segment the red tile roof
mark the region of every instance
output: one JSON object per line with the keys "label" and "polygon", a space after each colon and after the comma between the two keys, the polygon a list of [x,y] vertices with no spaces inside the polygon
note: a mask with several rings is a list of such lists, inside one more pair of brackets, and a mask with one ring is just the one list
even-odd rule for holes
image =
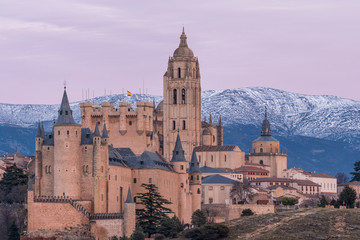
{"label": "red tile roof", "polygon": [[294,182],[301,186],[320,186],[320,185],[313,182],[309,180],[305,180],[293,179]]}
{"label": "red tile roof", "polygon": [[242,166],[239,168],[234,169],[234,172],[249,172],[247,171],[258,172],[269,173],[269,171],[258,167],[250,166]]}

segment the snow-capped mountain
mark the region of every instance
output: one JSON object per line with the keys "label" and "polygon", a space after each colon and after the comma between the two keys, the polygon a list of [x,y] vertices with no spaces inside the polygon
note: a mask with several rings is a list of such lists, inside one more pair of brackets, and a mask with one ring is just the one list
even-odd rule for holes
{"label": "snow-capped mountain", "polygon": [[[282,145],[288,148],[288,167],[298,166],[306,169],[334,173],[341,170],[347,172],[352,169],[354,161],[358,160],[360,145],[360,102],[333,96],[316,96],[293,93],[269,88],[256,87],[256,88],[231,89],[215,91],[202,91],[202,117],[208,119],[211,113],[214,124],[218,122],[218,118],[221,114],[224,130],[224,144],[238,144],[245,152],[251,146],[251,142],[260,134],[261,124],[264,117],[265,105],[268,110],[268,117],[272,125],[273,135],[280,140]],[[6,104],[0,104],[0,153],[18,151],[24,154],[34,154],[34,139],[37,121],[44,121],[46,130],[51,130],[53,120],[57,118],[58,105]],[[160,103],[163,97],[157,96],[134,94],[130,97],[121,94],[99,97],[87,100],[99,105],[103,102],[114,103],[116,107],[119,101],[131,102],[134,108],[137,101],[155,101],[156,105]],[[71,106],[76,121],[80,123],[80,102],[73,102]],[[68,96],[71,102],[71,95]]]}
{"label": "snow-capped mountain", "polygon": [[[351,142],[354,137],[360,136],[360,102],[333,96],[315,96],[292,93],[275,89],[259,87],[255,88],[231,89],[216,91],[206,91],[202,93],[202,116],[208,118],[211,113],[215,123],[221,114],[224,126],[238,124],[259,126],[263,120],[265,105],[268,109],[268,116],[271,122],[273,128],[279,135],[296,135],[328,139],[331,140],[345,140]],[[39,121],[52,121],[57,118],[57,111],[60,105],[4,104],[0,104],[0,124],[10,124],[25,127],[32,126]],[[158,96],[134,94],[130,97],[120,94],[93,98],[88,100],[99,105],[103,102],[109,102],[117,104],[120,101],[131,102],[134,108],[137,101],[154,101],[157,105],[163,98]],[[80,102],[75,102],[70,105],[74,112],[74,117],[77,122],[80,122],[80,110],[79,106]]]}

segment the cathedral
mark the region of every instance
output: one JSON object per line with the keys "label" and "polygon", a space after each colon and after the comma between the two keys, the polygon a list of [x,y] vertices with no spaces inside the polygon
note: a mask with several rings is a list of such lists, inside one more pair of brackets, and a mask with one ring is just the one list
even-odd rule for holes
{"label": "cathedral", "polygon": [[236,145],[223,145],[223,128],[220,116],[218,123],[214,125],[211,115],[208,122],[201,119],[201,86],[199,61],[187,44],[187,37],[183,29],[180,39],[180,44],[168,61],[167,69],[163,77],[163,101],[156,106],[151,102],[137,102],[135,109],[128,103],[120,101],[118,109],[114,104],[103,102],[100,106],[87,102],[80,103],[81,124],[75,123],[65,87],[57,119],[50,133],[46,133],[39,123],[36,139],[35,174],[28,191],[28,231],[30,236],[50,237],[57,231],[72,229],[80,231],[100,239],[106,239],[111,236],[130,236],[135,228],[136,195],[145,191],[141,184],[155,184],[162,196],[172,202],[170,207],[175,215],[184,223],[190,223],[192,213],[201,207],[201,176],[200,167],[206,165],[216,168],[235,169],[247,164],[254,164],[270,166],[272,176],[278,176],[280,170],[286,169],[286,154],[279,151],[279,141],[271,137],[270,126],[265,115],[261,137],[253,142],[253,151],[246,154]]}

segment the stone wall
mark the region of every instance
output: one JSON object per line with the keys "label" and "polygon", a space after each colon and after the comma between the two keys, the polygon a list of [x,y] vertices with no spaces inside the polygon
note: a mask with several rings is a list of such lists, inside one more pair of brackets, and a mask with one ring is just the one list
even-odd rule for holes
{"label": "stone wall", "polygon": [[202,206],[202,210],[207,214],[210,219],[211,222],[212,220],[216,222],[232,220],[233,219],[240,218],[243,210],[246,209],[250,209],[256,214],[262,214],[275,213],[275,206],[273,205],[268,205],[246,204],[236,205],[216,204],[203,204]]}
{"label": "stone wall", "polygon": [[113,236],[121,237],[124,235],[123,228],[123,219],[98,219],[94,220],[91,220],[90,224],[91,228],[91,235],[98,239],[102,240],[103,239],[105,240]]}

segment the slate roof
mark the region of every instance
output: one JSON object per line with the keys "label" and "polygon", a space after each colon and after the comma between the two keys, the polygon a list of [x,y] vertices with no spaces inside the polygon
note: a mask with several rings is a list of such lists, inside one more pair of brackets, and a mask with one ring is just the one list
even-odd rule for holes
{"label": "slate roof", "polygon": [[168,171],[173,171],[173,165],[165,160],[158,154],[153,152],[145,151],[139,156],[134,155],[131,150],[123,148],[124,149],[111,148],[109,155],[109,163],[113,165],[117,165],[131,168],[136,169],[147,169],[145,168],[154,169],[160,169]]}
{"label": "slate roof", "polygon": [[232,184],[236,182],[235,180],[228,178],[218,174],[214,175],[210,175],[206,177],[202,178],[202,184]]}
{"label": "slate roof", "polygon": [[40,125],[40,123],[39,121],[36,135],[36,137],[42,137],[42,133]]}
{"label": "slate roof", "polygon": [[200,168],[200,172],[203,173],[229,173],[227,172],[219,169],[208,167],[208,166],[204,166]]}
{"label": "slate roof", "polygon": [[69,102],[66,91],[66,89],[64,89],[64,92],[60,108],[58,111],[58,118],[56,122],[56,125],[77,125],[72,115],[72,111],[70,107]]}
{"label": "slate roof", "polygon": [[173,151],[173,155],[171,161],[172,162],[186,162],[186,160],[184,154],[184,150],[183,150],[179,134],[178,132],[175,146]]}
{"label": "slate roof", "polygon": [[239,168],[234,169],[234,172],[246,172],[250,171],[257,172],[269,173],[269,171],[265,169],[259,168],[261,167],[249,166],[242,166]]}
{"label": "slate roof", "polygon": [[190,163],[189,162],[189,167],[188,172],[191,173],[200,173],[199,165],[199,161],[198,163],[195,151],[193,151]]}
{"label": "slate roof", "polygon": [[100,136],[100,130],[99,132],[98,122],[96,122],[95,129],[93,135],[94,136]]}
{"label": "slate roof", "polygon": [[81,131],[81,145],[92,144],[93,144],[93,135],[92,131],[88,128],[82,128]]}
{"label": "slate roof", "polygon": [[271,136],[261,136],[257,138],[253,141],[255,142],[260,141],[278,141],[278,140]]}
{"label": "slate roof", "polygon": [[219,146],[199,146],[194,148],[194,151],[197,152],[204,152],[221,151],[232,151],[238,146],[234,145],[223,145]]}
{"label": "slate roof", "polygon": [[103,131],[102,132],[102,136],[100,137],[105,138],[109,138],[108,133],[106,128],[106,124],[104,121]]}
{"label": "slate roof", "polygon": [[125,203],[134,203],[134,202],[131,195],[130,187],[129,186],[128,191],[127,197]]}
{"label": "slate roof", "polygon": [[45,135],[43,143],[43,145],[48,145],[53,146],[54,144],[54,135],[52,131],[50,134]]}

